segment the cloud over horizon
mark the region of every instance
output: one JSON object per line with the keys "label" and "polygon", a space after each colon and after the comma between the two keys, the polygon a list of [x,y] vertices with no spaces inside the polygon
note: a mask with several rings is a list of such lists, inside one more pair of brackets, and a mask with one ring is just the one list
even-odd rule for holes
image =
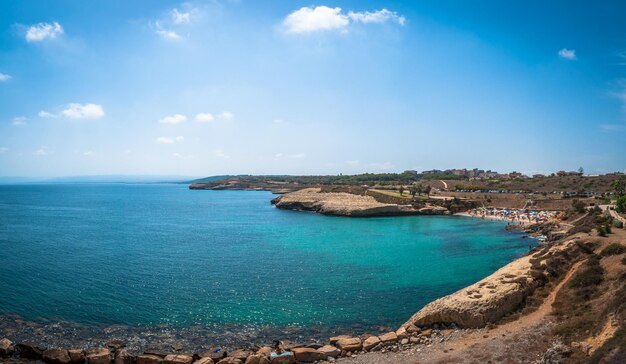
{"label": "cloud over horizon", "polygon": [[[105,115],[104,111],[101,105],[97,104],[90,103],[86,104],[74,103],[70,103],[67,108],[61,111],[61,114],[67,118],[72,119],[99,119]],[[43,114],[48,116],[47,114]]]}
{"label": "cloud over horizon", "polygon": [[351,23],[361,23],[365,24],[376,23],[383,23],[389,21],[402,25],[406,24],[406,18],[384,8],[380,10],[371,12],[367,11],[363,12],[357,12],[351,11],[344,13],[340,7],[333,8],[325,6],[303,7],[289,14],[283,21],[283,25],[287,33],[302,34],[322,31],[339,30],[345,31]]}

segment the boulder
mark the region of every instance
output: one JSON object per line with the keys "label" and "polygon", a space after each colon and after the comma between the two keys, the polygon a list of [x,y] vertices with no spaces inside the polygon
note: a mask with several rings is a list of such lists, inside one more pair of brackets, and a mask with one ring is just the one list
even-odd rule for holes
{"label": "boulder", "polygon": [[241,360],[243,362],[245,361],[250,354],[250,352],[246,350],[240,349],[239,349],[232,352],[230,352],[228,356],[234,358]]}
{"label": "boulder", "polygon": [[87,351],[86,355],[86,359],[88,364],[110,364],[112,359],[110,351],[108,348],[95,348]]}
{"label": "boulder", "polygon": [[71,364],[71,359],[67,350],[63,349],[46,349],[42,354],[43,361],[47,363],[58,364]]}
{"label": "boulder", "polygon": [[369,336],[363,343],[363,348],[368,351],[370,350],[381,342],[378,336]]}
{"label": "boulder", "polygon": [[192,364],[193,360],[194,359],[190,356],[186,355],[179,355],[171,354],[166,356],[163,360],[163,364]]}
{"label": "boulder", "polygon": [[381,342],[383,343],[387,343],[396,342],[398,339],[398,337],[395,332],[390,332],[379,336]]}
{"label": "boulder", "polygon": [[403,345],[405,345],[409,344],[410,340],[409,342],[409,339],[405,338],[403,338],[400,343]]}
{"label": "boulder", "polygon": [[346,351],[353,351],[358,350],[362,348],[361,340],[358,338],[349,337],[347,338],[343,338],[337,341],[336,344],[339,349]]}
{"label": "boulder", "polygon": [[432,329],[429,329],[422,331],[420,335],[426,337],[430,337],[432,335],[433,331]]}
{"label": "boulder", "polygon": [[203,358],[202,358],[194,362],[193,364],[214,364],[214,362],[211,358],[207,357]]}
{"label": "boulder", "polygon": [[71,363],[76,364],[83,364],[85,361],[85,356],[83,351],[79,349],[70,349],[69,348],[68,353],[70,357]]}
{"label": "boulder", "polygon": [[245,363],[241,360],[233,357],[227,357],[222,359],[216,364],[243,364]]}
{"label": "boulder", "polygon": [[43,348],[38,347],[35,343],[21,343],[16,345],[16,349],[19,353],[19,356],[22,358],[37,360],[41,359],[43,352]]}
{"label": "boulder", "polygon": [[330,357],[335,358],[339,356],[341,352],[341,350],[340,350],[334,346],[330,345],[325,345],[320,348],[316,350],[321,353],[326,358]]}
{"label": "boulder", "polygon": [[295,356],[291,352],[290,355],[286,355],[278,356],[271,357],[270,363],[273,364],[292,364],[296,363]]}
{"label": "boulder", "polygon": [[330,343],[334,345],[335,344],[340,340],[343,339],[351,338],[350,336],[346,335],[337,335],[339,336],[331,337],[330,339]]}
{"label": "boulder", "polygon": [[268,346],[265,346],[261,348],[255,353],[268,357],[269,357],[272,351],[272,348]]}
{"label": "boulder", "polygon": [[10,356],[14,354],[15,350],[13,343],[9,340],[5,338],[3,338],[0,342],[0,357],[5,356]]}
{"label": "boulder", "polygon": [[270,361],[267,356],[260,354],[252,354],[246,359],[245,364],[270,364]]}
{"label": "boulder", "polygon": [[406,328],[404,327],[400,327],[396,332],[397,338],[399,339],[403,339],[408,337],[408,333]]}
{"label": "boulder", "polygon": [[162,358],[164,358],[171,353],[157,349],[149,349],[144,351],[144,355],[151,355],[158,356]]}
{"label": "boulder", "polygon": [[314,362],[320,360],[325,360],[326,356],[319,352],[315,349],[306,347],[302,347],[298,348],[291,349],[295,356],[295,359],[299,362]]}
{"label": "boulder", "polygon": [[408,325],[408,327],[406,329],[407,332],[411,334],[417,333],[421,332],[421,329],[418,327],[412,324],[410,325]]}
{"label": "boulder", "polygon": [[127,349],[123,348],[121,349],[116,351],[116,354],[114,362],[116,364],[135,364],[136,359],[134,355],[130,354]]}
{"label": "boulder", "polygon": [[141,355],[137,356],[136,360],[136,364],[162,364],[163,360],[164,359],[159,356],[148,354],[143,354],[145,355]]}

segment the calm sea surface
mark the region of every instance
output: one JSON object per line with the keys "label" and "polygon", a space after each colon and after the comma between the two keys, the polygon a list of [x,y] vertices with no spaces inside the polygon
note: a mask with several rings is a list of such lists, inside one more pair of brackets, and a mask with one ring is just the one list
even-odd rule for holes
{"label": "calm sea surface", "polygon": [[191,191],[184,185],[64,184],[0,186],[0,315],[16,314],[27,320],[62,320],[87,325],[168,325],[172,327],[193,325],[242,323],[263,326],[301,327],[316,326],[350,327],[357,324],[367,329],[381,325],[398,326],[426,303],[478,280],[527,251],[531,241],[505,231],[502,223],[457,217],[342,218],[279,210],[270,205],[270,192],[232,191]]}

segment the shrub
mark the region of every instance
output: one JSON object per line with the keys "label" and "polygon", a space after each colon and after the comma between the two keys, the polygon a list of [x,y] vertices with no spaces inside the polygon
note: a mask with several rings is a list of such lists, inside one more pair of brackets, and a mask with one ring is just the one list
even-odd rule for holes
{"label": "shrub", "polygon": [[578,271],[571,279],[569,283],[569,287],[580,289],[584,288],[593,287],[599,284],[603,279],[604,269],[600,266],[599,259],[594,255],[589,258],[586,263],[585,267]]}
{"label": "shrub", "polygon": [[616,202],[616,210],[621,213],[626,213],[626,195],[619,197]]}
{"label": "shrub", "polygon": [[586,205],[584,202],[577,199],[574,199],[572,202],[572,207],[576,212],[580,213],[584,213],[585,211]]}
{"label": "shrub", "polygon": [[602,250],[601,255],[604,256],[608,256],[617,255],[621,254],[626,253],[626,246],[622,245],[618,243],[612,243]]}
{"label": "shrub", "polygon": [[607,236],[607,233],[604,227],[599,227],[598,230],[598,236],[605,237]]}

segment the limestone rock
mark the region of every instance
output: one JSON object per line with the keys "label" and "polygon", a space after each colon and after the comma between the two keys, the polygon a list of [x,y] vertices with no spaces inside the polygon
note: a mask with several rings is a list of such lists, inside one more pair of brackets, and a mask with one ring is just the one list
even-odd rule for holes
{"label": "limestone rock", "polygon": [[246,359],[245,364],[269,364],[270,362],[266,355],[260,354],[252,354]]}
{"label": "limestone rock", "polygon": [[268,346],[265,346],[261,348],[255,353],[268,357],[269,357],[272,351],[272,348]]}
{"label": "limestone rock", "polygon": [[215,362],[219,362],[219,361],[227,356],[227,352],[226,350],[218,349],[214,349],[212,350],[208,350],[203,353],[200,354],[200,357],[205,358],[203,357],[208,357],[212,359]]}
{"label": "limestone rock", "polygon": [[192,364],[193,360],[192,356],[184,355],[171,354],[166,356],[163,360],[163,364]]}
{"label": "limestone rock", "polygon": [[343,338],[339,340],[338,340],[336,344],[339,349],[347,351],[353,351],[358,350],[362,348],[361,340],[358,338],[348,337],[350,338]]}
{"label": "limestone rock", "polygon": [[88,364],[110,364],[112,360],[110,350],[107,348],[95,348],[87,351],[86,355],[86,359]]}
{"label": "limestone rock", "polygon": [[21,343],[16,345],[16,349],[19,353],[19,357],[29,359],[38,360],[42,358],[43,348],[38,347],[35,343]]}
{"label": "limestone rock", "polygon": [[42,354],[43,361],[47,363],[56,364],[67,364],[71,363],[71,359],[67,350],[63,349],[46,349]]}
{"label": "limestone rock", "polygon": [[134,364],[136,360],[135,356],[129,353],[127,349],[122,348],[122,349],[116,351],[116,354],[114,362],[116,364]]}
{"label": "limestone rock", "polygon": [[326,356],[312,348],[302,347],[300,348],[293,348],[292,351],[294,353],[295,357],[298,362],[312,362],[326,359]]}
{"label": "limestone rock", "polygon": [[143,354],[145,355],[141,355],[137,356],[136,360],[136,364],[162,364],[163,360],[164,359],[159,356],[148,354]]}
{"label": "limestone rock", "polygon": [[378,336],[369,336],[363,343],[363,348],[368,351],[370,350],[381,342]]}
{"label": "limestone rock", "polygon": [[68,352],[69,355],[71,360],[71,363],[76,364],[83,364],[85,361],[85,355],[83,351],[79,349],[69,349]]}
{"label": "limestone rock", "polygon": [[331,344],[336,344],[340,339],[351,338],[350,336],[346,335],[337,335],[339,336],[332,337],[329,339]]}
{"label": "limestone rock", "polygon": [[15,351],[15,347],[11,341],[5,338],[3,338],[0,342],[0,357],[13,355]]}
{"label": "limestone rock", "polygon": [[228,356],[234,358],[241,360],[242,362],[246,362],[245,361],[250,354],[250,352],[246,350],[240,349],[230,352]]}
{"label": "limestone rock", "polygon": [[398,337],[395,332],[390,332],[379,336],[381,342],[386,343],[394,342],[398,340]]}
{"label": "limestone rock", "polygon": [[330,358],[335,358],[339,356],[341,352],[341,350],[331,345],[325,345],[320,348],[316,350],[321,353],[324,357],[325,358],[332,357]]}
{"label": "limestone rock", "polygon": [[396,332],[397,338],[399,339],[403,339],[408,337],[408,333],[406,328],[404,327],[400,327]]}
{"label": "limestone rock", "polygon": [[214,364],[214,362],[211,358],[207,357],[203,358],[201,358],[193,363],[194,364]]}

